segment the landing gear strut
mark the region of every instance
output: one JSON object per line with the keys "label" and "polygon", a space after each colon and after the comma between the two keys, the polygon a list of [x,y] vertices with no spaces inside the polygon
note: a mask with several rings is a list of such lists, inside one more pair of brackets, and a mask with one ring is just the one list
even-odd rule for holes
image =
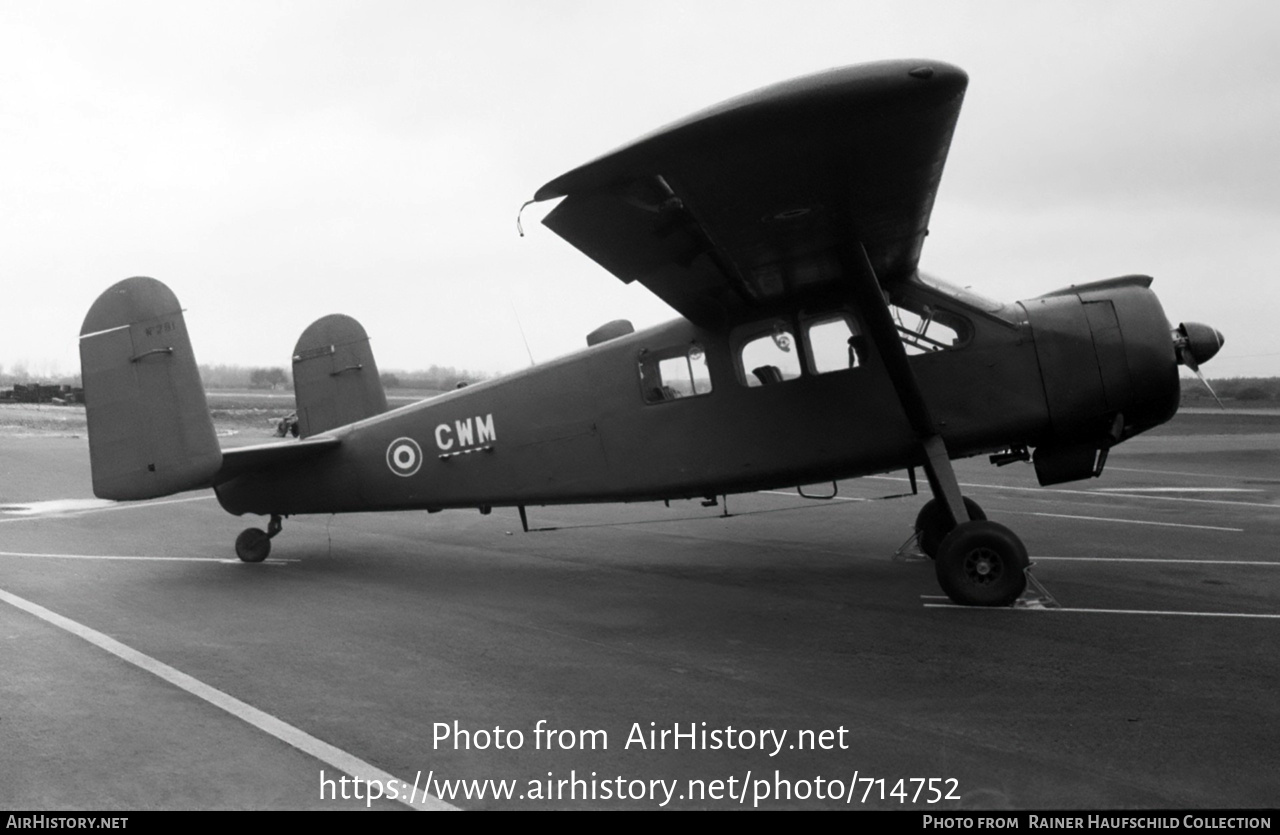
{"label": "landing gear strut", "polygon": [[271,545],[270,540],[282,530],[282,519],[280,515],[272,514],[266,532],[256,528],[247,528],[237,536],[235,543],[236,554],[243,562],[256,563],[265,560],[270,552]]}
{"label": "landing gear strut", "polygon": [[942,432],[943,424],[934,419],[912,366],[872,264],[862,243],[851,240],[841,251],[842,266],[850,278],[847,286],[853,302],[862,309],[866,329],[894,388],[899,404],[919,442],[917,463],[924,468],[934,498],[922,510],[915,524],[922,550],[934,557],[938,581],[950,599],[962,605],[1000,606],[1013,604],[1025,588],[1028,559],[1024,544],[1006,527],[986,520],[979,506],[963,497]]}

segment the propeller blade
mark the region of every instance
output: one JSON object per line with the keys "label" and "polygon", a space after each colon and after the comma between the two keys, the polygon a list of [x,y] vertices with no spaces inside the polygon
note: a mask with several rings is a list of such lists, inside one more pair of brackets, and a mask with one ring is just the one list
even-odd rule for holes
{"label": "propeller blade", "polygon": [[1198,367],[1190,366],[1196,375],[1208,390],[1220,407],[1225,411],[1225,406],[1216,394],[1207,380],[1200,371]]}

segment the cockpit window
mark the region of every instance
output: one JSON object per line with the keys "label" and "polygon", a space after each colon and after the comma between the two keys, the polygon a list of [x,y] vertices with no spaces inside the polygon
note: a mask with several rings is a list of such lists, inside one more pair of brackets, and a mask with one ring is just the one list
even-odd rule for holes
{"label": "cockpit window", "polygon": [[671,348],[655,351],[643,350],[639,358],[639,372],[643,396],[646,403],[655,403],[708,394],[713,390],[705,353],[698,342]]}
{"label": "cockpit window", "polygon": [[971,328],[967,320],[942,308],[912,299],[904,299],[890,304],[890,311],[908,355],[916,355],[951,349],[962,345],[969,339]]}
{"label": "cockpit window", "polygon": [[741,366],[746,384],[750,387],[773,384],[797,378],[801,375],[801,365],[794,334],[786,322],[780,320],[772,325],[772,329],[747,341],[743,346],[740,354]]}

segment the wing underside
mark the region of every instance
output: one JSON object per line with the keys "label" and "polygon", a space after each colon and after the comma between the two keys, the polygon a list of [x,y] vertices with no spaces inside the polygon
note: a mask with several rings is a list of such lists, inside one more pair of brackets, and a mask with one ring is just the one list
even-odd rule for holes
{"label": "wing underside", "polygon": [[689,319],[705,327],[721,328],[808,297],[845,291],[854,246],[861,244],[882,284],[889,285],[914,273],[968,79],[961,69],[935,62],[896,61],[833,70],[760,90],[690,117],[553,180],[538,191],[534,199],[564,198],[543,222],[624,282],[639,281]]}

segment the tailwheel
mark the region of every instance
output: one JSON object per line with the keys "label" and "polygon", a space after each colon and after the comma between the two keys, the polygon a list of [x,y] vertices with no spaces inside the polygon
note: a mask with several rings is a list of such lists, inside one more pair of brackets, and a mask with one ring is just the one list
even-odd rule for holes
{"label": "tailwheel", "polygon": [[261,562],[266,559],[270,552],[271,546],[270,540],[282,530],[282,519],[280,515],[273,514],[270,518],[266,532],[256,528],[246,529],[239,534],[235,542],[236,555],[244,562],[253,563]]}
{"label": "tailwheel", "polygon": [[936,572],[939,583],[951,600],[962,605],[985,606],[1009,606],[1022,595],[1027,583],[1025,571],[1029,564],[1026,548],[1014,533],[999,523],[982,520],[961,523],[942,540],[936,560]]}
{"label": "tailwheel", "polygon": [[249,528],[241,532],[237,537],[235,543],[235,550],[238,557],[244,562],[255,563],[263,561],[269,555],[271,546],[270,537],[266,532],[256,528]]}
{"label": "tailwheel", "polygon": [[[921,509],[914,525],[920,549],[931,559],[936,559],[943,540],[956,526],[955,521],[944,503],[935,498],[928,501]],[[988,519],[983,510],[976,502],[966,497],[962,500],[971,520],[980,521]]]}

